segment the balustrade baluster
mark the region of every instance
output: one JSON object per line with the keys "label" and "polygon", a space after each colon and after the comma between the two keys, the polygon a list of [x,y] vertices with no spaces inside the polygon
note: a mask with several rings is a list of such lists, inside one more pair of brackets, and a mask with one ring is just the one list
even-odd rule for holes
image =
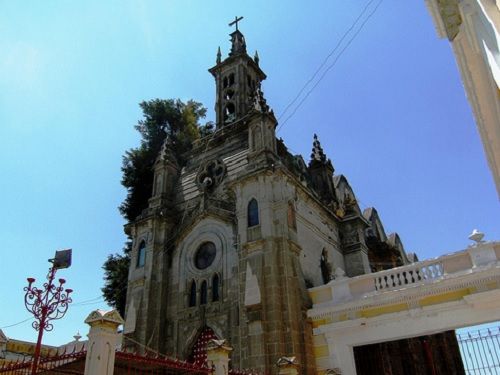
{"label": "balustrade baluster", "polygon": [[433,264],[431,265],[430,265],[432,272],[432,277],[433,279],[437,277],[438,276],[436,266],[437,265]]}
{"label": "balustrade baluster", "polygon": [[409,284],[413,284],[415,280],[414,279],[414,270],[410,269],[409,271],[408,269],[409,279],[408,277]]}

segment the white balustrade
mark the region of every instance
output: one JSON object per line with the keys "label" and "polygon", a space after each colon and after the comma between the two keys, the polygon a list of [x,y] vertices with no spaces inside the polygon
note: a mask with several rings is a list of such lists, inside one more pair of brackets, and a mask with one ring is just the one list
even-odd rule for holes
{"label": "white balustrade", "polygon": [[326,293],[320,302],[326,302],[330,297],[333,303],[340,303],[370,295],[431,283],[450,275],[462,272],[470,272],[477,267],[482,267],[499,261],[500,253],[500,243],[483,243],[469,247],[467,250],[445,255],[437,258],[414,263],[396,268],[350,278],[339,278],[329,283],[327,287],[331,288],[328,299]]}
{"label": "white balustrade", "polygon": [[374,278],[375,288],[377,291],[397,289],[415,284],[437,279],[443,276],[444,274],[442,261],[438,259],[434,261],[420,262],[406,266],[396,268],[371,274]]}

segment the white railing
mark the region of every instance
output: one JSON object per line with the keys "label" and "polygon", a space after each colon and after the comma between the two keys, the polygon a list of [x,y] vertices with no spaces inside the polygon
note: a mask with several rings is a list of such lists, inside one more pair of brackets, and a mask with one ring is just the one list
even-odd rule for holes
{"label": "white railing", "polygon": [[437,260],[429,262],[420,262],[390,270],[378,272],[373,274],[374,276],[375,288],[377,291],[384,290],[392,290],[418,283],[433,280],[442,277],[444,274],[444,270],[442,260]]}
{"label": "white railing", "polygon": [[336,304],[351,301],[372,295],[414,287],[420,285],[432,283],[455,274],[472,272],[480,267],[498,263],[500,259],[500,242],[487,242],[472,246],[462,251],[441,256],[437,258],[414,263],[400,267],[350,278],[339,275],[336,279],[325,285],[310,289],[310,294],[314,304]]}

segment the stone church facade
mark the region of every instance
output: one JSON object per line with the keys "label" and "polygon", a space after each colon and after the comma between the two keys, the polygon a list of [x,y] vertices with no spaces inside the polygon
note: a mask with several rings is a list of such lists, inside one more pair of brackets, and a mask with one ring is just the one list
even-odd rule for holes
{"label": "stone church facade", "polygon": [[409,263],[398,234],[386,236],[376,209],[360,210],[354,193],[345,176],[335,174],[333,164],[324,153],[319,140],[314,136],[311,157],[307,164],[300,155],[292,155],[275,133],[277,121],[262,92],[261,83],[267,77],[260,67],[257,53],[253,58],[247,55],[245,36],[237,29],[231,35],[231,50],[228,57],[223,60],[219,49],[215,66],[209,69],[216,83],[216,132],[199,140],[186,157],[188,164],[180,168],[174,155],[164,146],[154,166],[154,186],[148,208],[125,227],[133,241],[127,298],[125,334],[135,342],[166,354],[195,360],[199,357],[200,340],[215,336],[226,339],[233,348],[232,365],[236,368],[253,368],[276,374],[276,361],[283,356],[295,356],[301,367],[301,374],[315,374],[311,324],[305,314],[312,304],[306,289],[322,285],[340,275],[354,276]]}

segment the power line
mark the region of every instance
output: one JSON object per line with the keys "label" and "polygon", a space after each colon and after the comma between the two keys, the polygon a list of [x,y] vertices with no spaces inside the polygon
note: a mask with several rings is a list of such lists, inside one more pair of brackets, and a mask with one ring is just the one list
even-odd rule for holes
{"label": "power line", "polygon": [[95,303],[94,301],[102,300],[104,298],[101,296],[99,296],[94,298],[81,301],[74,303],[71,304],[71,306],[75,306],[88,303],[90,302],[94,302]]}
{"label": "power line", "polygon": [[312,82],[317,75],[325,65],[329,59],[337,50],[340,46],[343,41],[349,33],[350,33],[369,7],[375,0],[369,0],[365,7],[356,19],[346,31],[338,42],[334,48],[326,57],[321,64],[317,69],[312,76],[303,86],[295,97],[285,108],[278,118],[278,121],[284,116],[287,111],[297,100],[303,92],[308,85]]}
{"label": "power line", "polygon": [[[72,306],[86,306],[90,305],[104,302],[104,300],[100,297],[96,297],[91,299],[86,300],[76,303],[69,305]],[[30,320],[34,318],[33,317],[29,317],[19,322],[4,326],[0,327],[0,329],[3,329],[12,327],[17,326]]]}
{"label": "power line", "polygon": [[296,112],[312,92],[322,80],[325,76],[330,70],[330,69],[334,67],[340,58],[346,50],[352,43],[362,30],[368,21],[375,13],[383,2],[383,0],[380,0],[375,7],[372,12],[368,14],[368,15],[362,23],[359,28],[349,40],[342,50],[341,50],[339,54],[331,64],[327,68],[313,86],[306,94],[303,98],[298,104],[293,111],[278,128],[277,131],[278,133],[280,130],[286,123]]}
{"label": "power line", "polygon": [[70,306],[75,307],[90,306],[88,305],[102,304],[104,302],[108,303],[103,299],[101,300],[100,300],[93,302],[82,303],[70,305]]}
{"label": "power line", "polygon": [[28,321],[34,318],[30,317],[28,318],[27,318],[19,322],[12,324],[0,327],[0,329],[3,329],[13,327],[19,325]]}

